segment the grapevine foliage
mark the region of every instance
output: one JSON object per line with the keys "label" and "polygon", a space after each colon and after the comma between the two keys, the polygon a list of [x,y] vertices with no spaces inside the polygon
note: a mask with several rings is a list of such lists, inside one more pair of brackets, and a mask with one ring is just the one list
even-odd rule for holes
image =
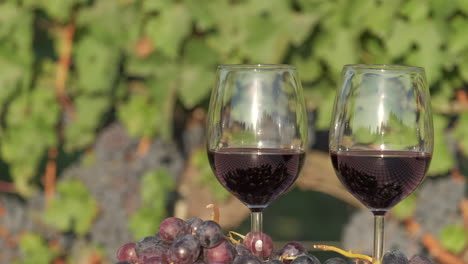
{"label": "grapevine foliage", "polygon": [[[468,38],[465,33],[468,23],[468,1],[420,0],[371,1],[317,0],[118,0],[5,0],[0,2],[0,159],[6,166],[0,180],[13,182],[16,190],[23,197],[31,197],[43,187],[42,177],[45,173],[50,150],[56,150],[60,157],[93,151],[98,165],[122,158],[114,156],[128,151],[99,152],[96,142],[98,135],[115,121],[123,125],[131,138],[173,138],[175,133],[173,124],[176,106],[189,110],[206,105],[218,63],[288,63],[297,65],[304,88],[309,111],[316,113],[315,126],[321,130],[327,130],[342,65],[352,63],[412,64],[425,67],[431,90],[435,131],[435,149],[429,175],[439,175],[461,165],[458,160],[468,157],[468,95],[465,87],[468,80]],[[84,234],[88,232],[99,207],[93,201],[99,202],[101,193],[94,188],[90,179],[82,185],[77,180],[58,184],[58,199],[40,218],[55,228]],[[156,184],[150,182],[145,188],[142,204],[153,204],[131,216],[131,229],[138,234],[147,233],[153,226],[136,230],[148,219],[161,219],[165,214],[156,215],[154,206],[162,205],[150,202]],[[166,192],[175,186],[170,176],[158,170],[160,166],[143,165],[141,169],[134,169],[131,164],[121,168],[135,174],[157,173],[165,188],[158,198],[165,199]],[[79,216],[58,208],[66,208],[82,197],[85,201],[80,210],[89,210],[89,215]],[[196,155],[192,162],[202,171],[208,171],[206,161]],[[106,163],[104,171],[109,175],[112,166]],[[133,142],[130,148],[135,151],[137,143]],[[225,193],[218,193],[217,197],[225,197]]]}

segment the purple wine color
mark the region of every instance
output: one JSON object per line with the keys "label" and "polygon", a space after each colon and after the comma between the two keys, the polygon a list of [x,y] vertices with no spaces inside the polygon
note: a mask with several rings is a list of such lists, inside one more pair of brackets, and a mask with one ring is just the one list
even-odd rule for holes
{"label": "purple wine color", "polygon": [[239,148],[237,149],[224,149],[217,151],[208,151],[208,155],[211,166],[220,183],[230,192],[249,207],[253,211],[261,211],[272,201],[288,189],[294,182],[298,176],[303,163],[304,153],[299,151],[284,149],[268,149],[246,148]]}
{"label": "purple wine color", "polygon": [[365,205],[372,210],[374,214],[383,214],[403,199],[414,191],[423,179],[431,161],[431,155],[427,153],[404,151],[350,151],[348,152],[332,152],[331,155],[332,162],[339,179],[352,194]]}

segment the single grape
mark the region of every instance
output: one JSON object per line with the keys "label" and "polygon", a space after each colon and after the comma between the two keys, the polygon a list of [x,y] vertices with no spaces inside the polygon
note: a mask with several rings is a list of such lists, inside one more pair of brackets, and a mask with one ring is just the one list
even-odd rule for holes
{"label": "single grape", "polygon": [[159,234],[162,240],[163,241],[168,244],[172,244],[173,241],[178,237],[188,234],[190,234],[190,225],[183,220],[179,218],[173,217],[169,217],[164,220],[160,223],[159,230]]}
{"label": "single grape", "polygon": [[171,246],[170,250],[169,259],[173,262],[179,264],[191,264],[197,260],[199,256],[201,251],[200,242],[195,236],[191,235],[187,235],[177,238]]}
{"label": "single grape", "polygon": [[203,252],[204,256],[204,261],[209,264],[213,264],[218,262],[221,263],[228,263],[232,262],[236,254],[236,251],[234,247],[228,240],[224,239],[219,243],[219,244],[214,247],[209,248],[205,248]]}
{"label": "single grape", "polygon": [[240,255],[236,257],[232,263],[233,264],[262,264],[262,261],[256,257],[252,255]]}
{"label": "single grape", "polygon": [[321,263],[315,256],[307,255],[301,255],[292,261],[291,264],[319,264]]}
{"label": "single grape", "polygon": [[237,255],[252,255],[252,253],[242,244],[238,244],[236,245],[235,246],[235,250],[236,248]]}
{"label": "single grape", "polygon": [[286,244],[285,244],[282,248],[273,254],[275,255],[271,258],[278,260],[282,259],[283,263],[287,264],[291,263],[293,259],[284,259],[282,258],[291,257],[297,257],[306,254],[306,250],[304,246],[297,242],[290,242]]}
{"label": "single grape", "polygon": [[169,246],[164,243],[161,239],[159,235],[154,236],[146,237],[136,243],[136,255],[141,263],[146,259],[154,257],[158,257],[162,259],[167,261],[168,255]]}
{"label": "single grape", "polygon": [[142,253],[141,252],[149,248],[153,248],[164,244],[160,236],[158,235],[154,235],[156,236],[151,236],[145,237],[136,243],[135,246],[136,255],[138,256]]}
{"label": "single grape", "polygon": [[146,259],[141,263],[144,264],[170,264],[167,261],[159,257],[151,257]]}
{"label": "single grape", "polygon": [[201,246],[205,248],[209,248],[214,247],[220,243],[224,238],[223,232],[221,226],[217,223],[213,221],[209,220],[207,220],[202,223],[198,228],[196,232],[196,235],[200,242]]}
{"label": "single grape", "polygon": [[433,264],[433,262],[430,258],[420,255],[415,255],[409,260],[409,264]]}
{"label": "single grape", "polygon": [[202,219],[198,218],[190,218],[186,220],[186,223],[190,225],[192,235],[193,234],[195,234],[199,227],[204,221]]}
{"label": "single grape", "polygon": [[138,259],[135,249],[136,244],[134,243],[126,243],[118,249],[117,254],[117,260],[119,261],[123,261],[136,262]]}
{"label": "single grape", "polygon": [[264,258],[268,258],[271,254],[273,250],[273,241],[270,236],[261,232],[249,232],[244,239],[243,244],[245,247],[251,251],[253,255],[259,256]]}
{"label": "single grape", "polygon": [[334,258],[327,259],[323,264],[347,264],[347,262],[343,259],[338,257],[334,257]]}
{"label": "single grape", "polygon": [[393,250],[389,251],[384,255],[381,263],[384,264],[409,264],[409,262],[407,258],[401,251],[397,250]]}

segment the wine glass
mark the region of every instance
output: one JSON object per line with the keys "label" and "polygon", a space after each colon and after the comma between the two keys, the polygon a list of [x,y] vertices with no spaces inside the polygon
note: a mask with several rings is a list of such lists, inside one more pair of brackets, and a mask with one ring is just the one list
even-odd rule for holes
{"label": "wine glass", "polygon": [[422,181],[429,166],[433,150],[433,127],[429,92],[424,69],[419,67],[396,65],[344,65],[342,79],[336,96],[329,137],[329,147],[332,162],[338,177],[350,193],[374,213],[374,258],[381,260],[383,249],[384,214],[395,205],[414,191]]}
{"label": "wine glass", "polygon": [[300,82],[295,67],[288,65],[240,64],[238,65],[219,65],[217,71],[217,80],[211,94],[208,117],[207,130],[207,151],[210,164],[220,184],[250,209],[251,213],[251,232],[262,232],[262,211],[289,188],[297,178],[303,163],[307,142],[307,116]]}

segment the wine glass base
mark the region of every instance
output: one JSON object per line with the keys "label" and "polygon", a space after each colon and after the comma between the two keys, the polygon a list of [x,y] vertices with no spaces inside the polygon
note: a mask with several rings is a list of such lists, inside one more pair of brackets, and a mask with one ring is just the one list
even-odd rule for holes
{"label": "wine glass base", "polygon": [[268,206],[264,205],[266,206],[257,206],[247,205],[247,206],[250,210],[252,212],[263,212],[263,210]]}

